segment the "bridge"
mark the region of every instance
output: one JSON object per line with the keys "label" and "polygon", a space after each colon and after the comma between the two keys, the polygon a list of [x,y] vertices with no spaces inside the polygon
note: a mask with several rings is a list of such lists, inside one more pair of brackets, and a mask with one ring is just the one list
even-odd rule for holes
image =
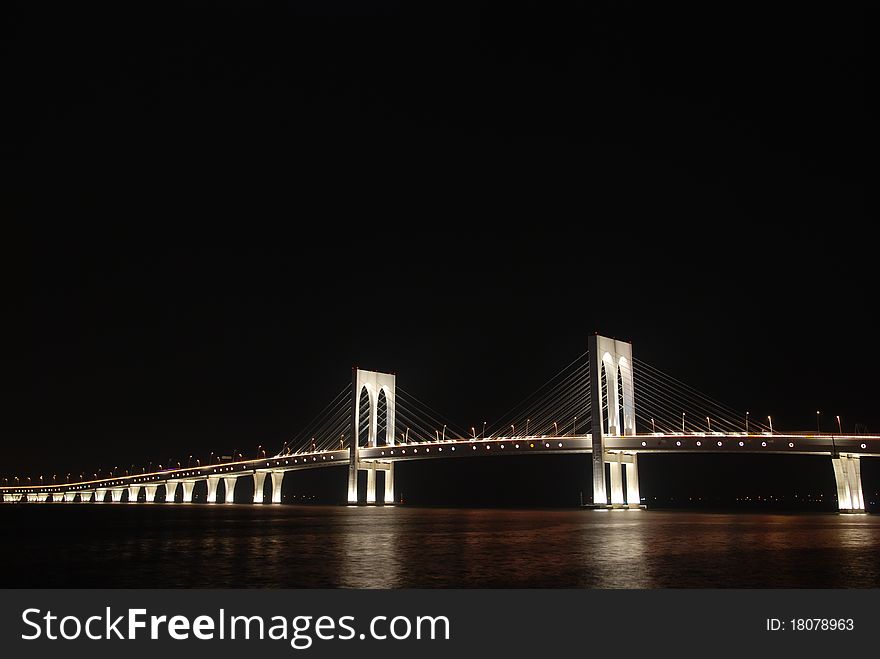
{"label": "bridge", "polygon": [[[829,457],[836,481],[838,509],[842,512],[865,512],[860,471],[861,458],[880,456],[880,435],[844,434],[837,416],[837,433],[820,433],[818,411],[816,433],[774,431],[771,417],[758,421],[719,402],[654,367],[634,359],[630,343],[593,334],[586,351],[498,421],[459,429],[428,405],[396,386],[396,374],[354,368],[351,381],[306,428],[274,455],[187,467],[167,468],[57,484],[18,484],[0,487],[3,503],[66,502],[153,502],[192,503],[195,484],[206,481],[209,503],[232,503],[237,480],[252,480],[254,505],[265,503],[264,490],[270,484],[271,503],[281,503],[282,481],[286,472],[329,467],[346,468],[348,504],[359,502],[359,473],[366,472],[366,503],[395,503],[394,464],[405,460],[458,459],[504,455],[591,454],[594,508],[640,508],[642,499],[638,471],[638,455],[650,453],[687,453],[817,455]],[[381,477],[381,495],[376,485]]]}

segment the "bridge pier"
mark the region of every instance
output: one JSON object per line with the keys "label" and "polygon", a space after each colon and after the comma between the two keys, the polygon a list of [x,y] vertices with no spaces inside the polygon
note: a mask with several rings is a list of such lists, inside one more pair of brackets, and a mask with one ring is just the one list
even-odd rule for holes
{"label": "bridge pier", "polygon": [[390,504],[394,503],[394,462],[389,462],[385,471],[384,496],[384,504]]}
{"label": "bridge pier", "polygon": [[219,503],[217,499],[218,488],[221,477],[216,475],[214,476],[208,476],[207,481],[207,503]]}
{"label": "bridge pier", "polygon": [[156,494],[158,487],[157,485],[144,485],[145,493],[145,501],[148,503],[154,503]]}
{"label": "bridge pier", "polygon": [[193,492],[196,482],[197,481],[182,481],[183,491],[183,503],[192,503],[192,498]]}
{"label": "bridge pier", "polygon": [[[255,471],[253,475],[254,483],[254,487],[253,504],[264,504],[264,485],[267,472],[263,471]],[[273,482],[274,484],[274,477]]]}
{"label": "bridge pier", "polygon": [[864,499],[861,483],[860,468],[860,459],[858,455],[841,454],[832,458],[838,497],[838,507],[840,512],[848,512],[852,513],[865,512]]}
{"label": "bridge pier", "polygon": [[125,488],[115,488],[111,490],[111,498],[112,502],[121,502],[122,498]]}
{"label": "bridge pier", "polygon": [[284,472],[282,471],[274,471],[272,474],[272,504],[278,504],[282,503],[282,491]]}
{"label": "bridge pier", "polygon": [[137,503],[139,494],[141,487],[132,485],[128,487],[128,503]]}
{"label": "bridge pier", "polygon": [[107,490],[103,489],[95,489],[95,496],[93,501],[97,503],[103,503],[105,499]]}
{"label": "bridge pier", "polygon": [[72,491],[64,492],[63,499],[66,502],[74,502],[77,493]]}
{"label": "bridge pier", "polygon": [[79,493],[80,499],[80,503],[86,503],[90,502],[94,495],[94,491],[81,491]]}
{"label": "bridge pier", "polygon": [[[610,506],[617,508],[640,508],[640,493],[638,481],[638,454],[608,453],[604,462],[609,466],[611,491]],[[599,506],[604,505],[599,502]]]}
{"label": "bridge pier", "polygon": [[27,502],[38,502],[39,500],[39,495],[36,493],[27,493],[26,498]]}
{"label": "bridge pier", "polygon": [[225,486],[225,503],[229,504],[234,503],[234,495],[235,485],[238,479],[238,476],[224,476],[223,478]]}
{"label": "bridge pier", "polygon": [[165,503],[174,503],[178,484],[178,481],[165,481]]}
{"label": "bridge pier", "polygon": [[367,470],[366,499],[366,503],[371,504],[376,503],[376,462],[371,462]]}

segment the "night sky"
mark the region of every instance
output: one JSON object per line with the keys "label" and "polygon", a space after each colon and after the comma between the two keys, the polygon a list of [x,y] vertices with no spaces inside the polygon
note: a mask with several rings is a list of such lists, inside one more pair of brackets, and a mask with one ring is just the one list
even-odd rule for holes
{"label": "night sky", "polygon": [[864,17],[859,6],[769,8],[765,3],[713,3],[677,8],[627,2],[543,3],[359,3],[162,2],[10,7],[2,29],[6,130],[0,153],[10,166],[2,214],[17,221],[2,243],[3,357],[0,476],[65,474],[238,450],[254,456],[258,444],[276,451],[348,382],[352,365],[397,372],[399,384],[464,427],[498,417],[581,353],[593,331],[633,341],[635,356],[758,418],[772,413],[777,429],[812,429],[819,408],[830,431],[835,413],[849,432],[859,423],[880,433],[874,377],[880,358],[874,327],[876,247],[866,234]]}

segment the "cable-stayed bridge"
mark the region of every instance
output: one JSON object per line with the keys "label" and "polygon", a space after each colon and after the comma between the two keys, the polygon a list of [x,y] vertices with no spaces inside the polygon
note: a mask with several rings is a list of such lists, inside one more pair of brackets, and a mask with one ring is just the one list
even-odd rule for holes
{"label": "cable-stayed bridge", "polygon": [[352,379],[320,414],[274,456],[100,478],[62,484],[14,484],[0,488],[3,502],[191,502],[196,483],[206,482],[209,503],[231,503],[238,479],[252,479],[255,504],[265,503],[264,490],[269,478],[272,503],[280,503],[284,473],[333,466],[347,469],[347,502],[359,502],[358,472],[366,472],[366,503],[394,503],[394,467],[398,461],[530,454],[591,453],[592,459],[593,507],[639,507],[644,497],[639,485],[638,456],[645,453],[737,453],[829,456],[836,482],[838,507],[841,512],[865,512],[859,464],[862,458],[880,456],[880,435],[844,434],[837,417],[838,433],[786,433],[773,428],[772,418],[754,419],[746,412],[734,410],[651,365],[634,359],[630,343],[595,335],[590,337],[588,350],[498,420],[464,428],[456,426],[424,402],[397,386],[395,374],[353,368]]}

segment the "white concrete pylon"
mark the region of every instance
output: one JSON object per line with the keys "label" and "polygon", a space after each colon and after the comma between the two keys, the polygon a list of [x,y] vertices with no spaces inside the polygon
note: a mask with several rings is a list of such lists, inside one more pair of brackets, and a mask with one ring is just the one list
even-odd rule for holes
{"label": "white concrete pylon", "polygon": [[238,479],[238,476],[224,476],[223,480],[225,485],[225,503],[234,503],[234,495],[235,485]]}
{"label": "white concrete pylon", "polygon": [[282,471],[274,471],[272,474],[272,504],[278,504],[282,503],[282,492],[284,472]]}
{"label": "white concrete pylon", "polygon": [[394,502],[394,462],[389,462],[386,470],[385,471],[384,498],[384,503],[389,504]]}
{"label": "white concrete pylon", "polygon": [[154,503],[156,495],[158,489],[158,485],[144,485],[145,491],[145,501],[149,503]]}
{"label": "white concrete pylon", "polygon": [[865,508],[860,473],[860,457],[855,455],[842,454],[832,459],[838,496],[838,507],[841,512],[864,512]]}
{"label": "white concrete pylon", "polygon": [[165,503],[174,503],[178,484],[178,481],[167,481],[164,483],[165,487]]}
{"label": "white concrete pylon", "polygon": [[369,402],[369,412],[367,446],[376,446],[378,421],[378,402],[380,393],[384,393],[386,404],[386,444],[395,445],[396,409],[396,375],[354,368],[353,373],[353,418],[350,433],[350,458],[348,488],[348,503],[357,503],[357,476],[359,460],[359,433],[361,413],[360,403],[362,392],[366,391]]}
{"label": "white concrete pylon", "polygon": [[103,503],[105,499],[107,490],[103,489],[96,489],[95,492],[94,502],[99,503]]}
{"label": "white concrete pylon", "polygon": [[196,482],[191,480],[182,482],[183,490],[183,503],[192,503],[193,492]]}
{"label": "white concrete pylon", "polygon": [[[592,472],[594,505],[605,505],[609,503],[606,490],[605,475],[606,452],[604,439],[605,435],[635,435],[635,402],[633,378],[632,344],[597,335],[591,335],[589,341],[591,398]],[[612,504],[615,498],[615,479],[619,480],[623,477],[618,473],[612,475]],[[606,383],[602,387],[602,374],[604,370]],[[607,419],[604,411],[607,403]],[[608,429],[606,434],[605,425],[607,420]],[[623,498],[621,493],[617,498]],[[622,397],[622,410],[620,403]]]}
{"label": "white concrete pylon", "polygon": [[367,482],[366,503],[376,503],[376,467],[375,462],[371,462],[367,471]]}
{"label": "white concrete pylon", "polygon": [[260,504],[264,503],[264,485],[267,471],[256,471],[253,476],[254,480],[254,489],[253,504]]}
{"label": "white concrete pylon", "polygon": [[64,493],[64,501],[67,502],[73,502],[77,493],[72,491],[68,491]]}
{"label": "white concrete pylon", "polygon": [[93,497],[94,493],[93,491],[79,491],[80,499],[80,503],[87,503],[91,501]]}
{"label": "white concrete pylon", "polygon": [[641,502],[638,471],[638,454],[629,455],[630,461],[625,463],[627,491],[626,494],[626,502],[631,506],[640,506]]}
{"label": "white concrete pylon", "polygon": [[125,488],[115,488],[111,490],[111,498],[112,502],[121,502],[122,498]]}
{"label": "white concrete pylon", "polygon": [[219,503],[217,497],[219,483],[222,477],[214,475],[207,477],[207,501],[210,503]]}
{"label": "white concrete pylon", "polygon": [[127,488],[128,490],[128,503],[137,503],[139,494],[141,487],[142,486],[136,485],[131,485]]}

